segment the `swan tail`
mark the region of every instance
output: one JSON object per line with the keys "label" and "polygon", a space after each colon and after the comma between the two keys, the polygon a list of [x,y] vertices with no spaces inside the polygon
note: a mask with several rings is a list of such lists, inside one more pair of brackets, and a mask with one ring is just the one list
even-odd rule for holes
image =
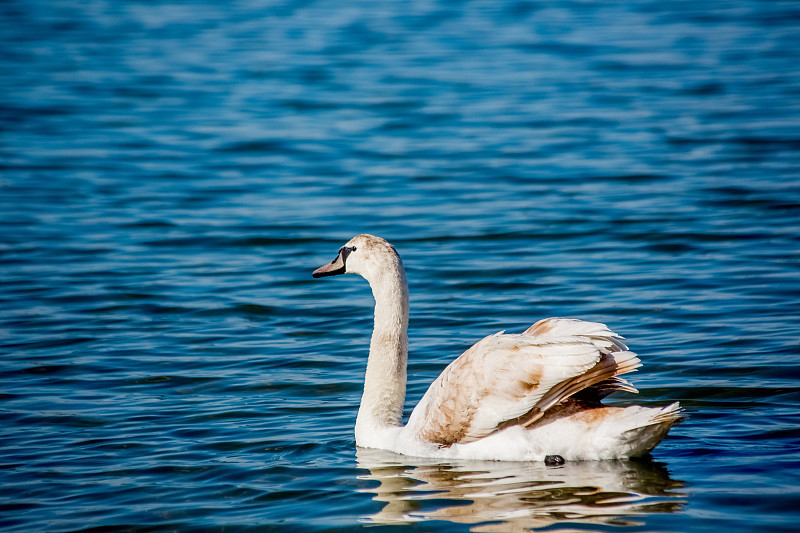
{"label": "swan tail", "polygon": [[684,420],[683,410],[677,402],[661,408],[652,408],[640,407],[636,409],[629,407],[624,411],[632,411],[630,415],[626,417],[626,424],[630,428],[621,432],[619,438],[623,445],[621,449],[627,449],[626,457],[638,457],[648,453],[665,438],[670,429]]}

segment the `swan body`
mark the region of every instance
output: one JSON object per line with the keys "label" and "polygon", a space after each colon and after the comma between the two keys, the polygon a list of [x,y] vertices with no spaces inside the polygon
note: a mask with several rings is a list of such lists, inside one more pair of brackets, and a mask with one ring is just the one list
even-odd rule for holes
{"label": "swan body", "polygon": [[638,391],[619,375],[634,371],[642,364],[636,354],[628,350],[621,338],[603,324],[563,318],[542,319],[520,334],[499,333],[483,338],[448,365],[413,410],[405,427],[401,420],[406,387],[409,303],[407,283],[402,261],[392,245],[378,237],[362,233],[347,242],[333,261],[314,271],[314,278],[354,272],[369,281],[376,304],[363,394],[355,426],[356,444],[361,447],[384,449],[402,454],[423,457],[521,461],[543,460],[555,454],[567,460],[621,459],[644,455],[654,448],[682,418],[678,403],[661,408],[634,406],[623,408],[602,405],[600,399],[614,390]]}

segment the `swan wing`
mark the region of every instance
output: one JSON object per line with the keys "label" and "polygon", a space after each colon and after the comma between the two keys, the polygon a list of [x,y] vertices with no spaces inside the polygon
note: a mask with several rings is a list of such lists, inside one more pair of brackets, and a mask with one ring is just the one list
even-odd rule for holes
{"label": "swan wing", "polygon": [[570,319],[555,318],[539,321],[521,334],[494,334],[479,341],[451,363],[432,384],[411,415],[407,428],[420,441],[434,443],[443,447],[458,443],[472,442],[511,425],[529,425],[539,419],[546,410],[569,396],[596,385],[601,385],[605,388],[633,390],[628,383],[616,376],[632,371],[641,366],[638,357],[627,349],[619,337],[602,324]]}

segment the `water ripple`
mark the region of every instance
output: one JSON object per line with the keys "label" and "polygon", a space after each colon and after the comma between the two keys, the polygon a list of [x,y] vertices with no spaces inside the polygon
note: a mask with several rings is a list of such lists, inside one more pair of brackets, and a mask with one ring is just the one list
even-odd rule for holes
{"label": "water ripple", "polygon": [[[797,527],[798,459],[800,256],[800,56],[797,6],[786,2],[699,3],[642,1],[604,4],[507,2],[385,4],[238,1],[231,4],[32,1],[2,3],[0,86],[0,350],[4,380],[0,398],[0,526],[4,531],[335,530],[388,527],[438,531],[561,529],[793,531]],[[646,364],[634,377],[641,404],[683,403],[690,416],[646,461],[547,468],[541,465],[440,464],[355,450],[353,433],[371,325],[372,297],[365,283],[347,277],[323,284],[309,274],[359,231],[380,234],[394,243],[405,261],[412,297],[407,414],[445,364],[483,335],[522,329],[543,316],[573,316],[605,322],[624,335]]]}

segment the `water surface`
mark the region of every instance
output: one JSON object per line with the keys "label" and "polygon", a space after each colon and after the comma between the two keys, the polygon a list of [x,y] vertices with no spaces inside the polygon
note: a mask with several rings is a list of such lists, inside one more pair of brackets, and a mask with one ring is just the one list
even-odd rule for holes
{"label": "water surface", "polygon": [[[0,5],[0,310],[0,526],[5,531],[344,531],[354,529],[449,531],[591,530],[596,531],[794,531],[800,516],[800,365],[800,10],[794,2],[621,2],[617,3],[447,2],[147,2],[27,0]],[[377,233],[393,242],[405,260],[411,293],[408,413],[443,366],[481,337],[500,330],[521,331],[543,316],[569,316],[604,322],[626,337],[645,365],[632,379],[641,393],[614,395],[611,403],[660,405],[679,400],[690,415],[646,460],[563,465],[433,462],[354,448],[353,430],[371,327],[371,293],[356,277],[313,280],[309,275],[355,233]]]}

